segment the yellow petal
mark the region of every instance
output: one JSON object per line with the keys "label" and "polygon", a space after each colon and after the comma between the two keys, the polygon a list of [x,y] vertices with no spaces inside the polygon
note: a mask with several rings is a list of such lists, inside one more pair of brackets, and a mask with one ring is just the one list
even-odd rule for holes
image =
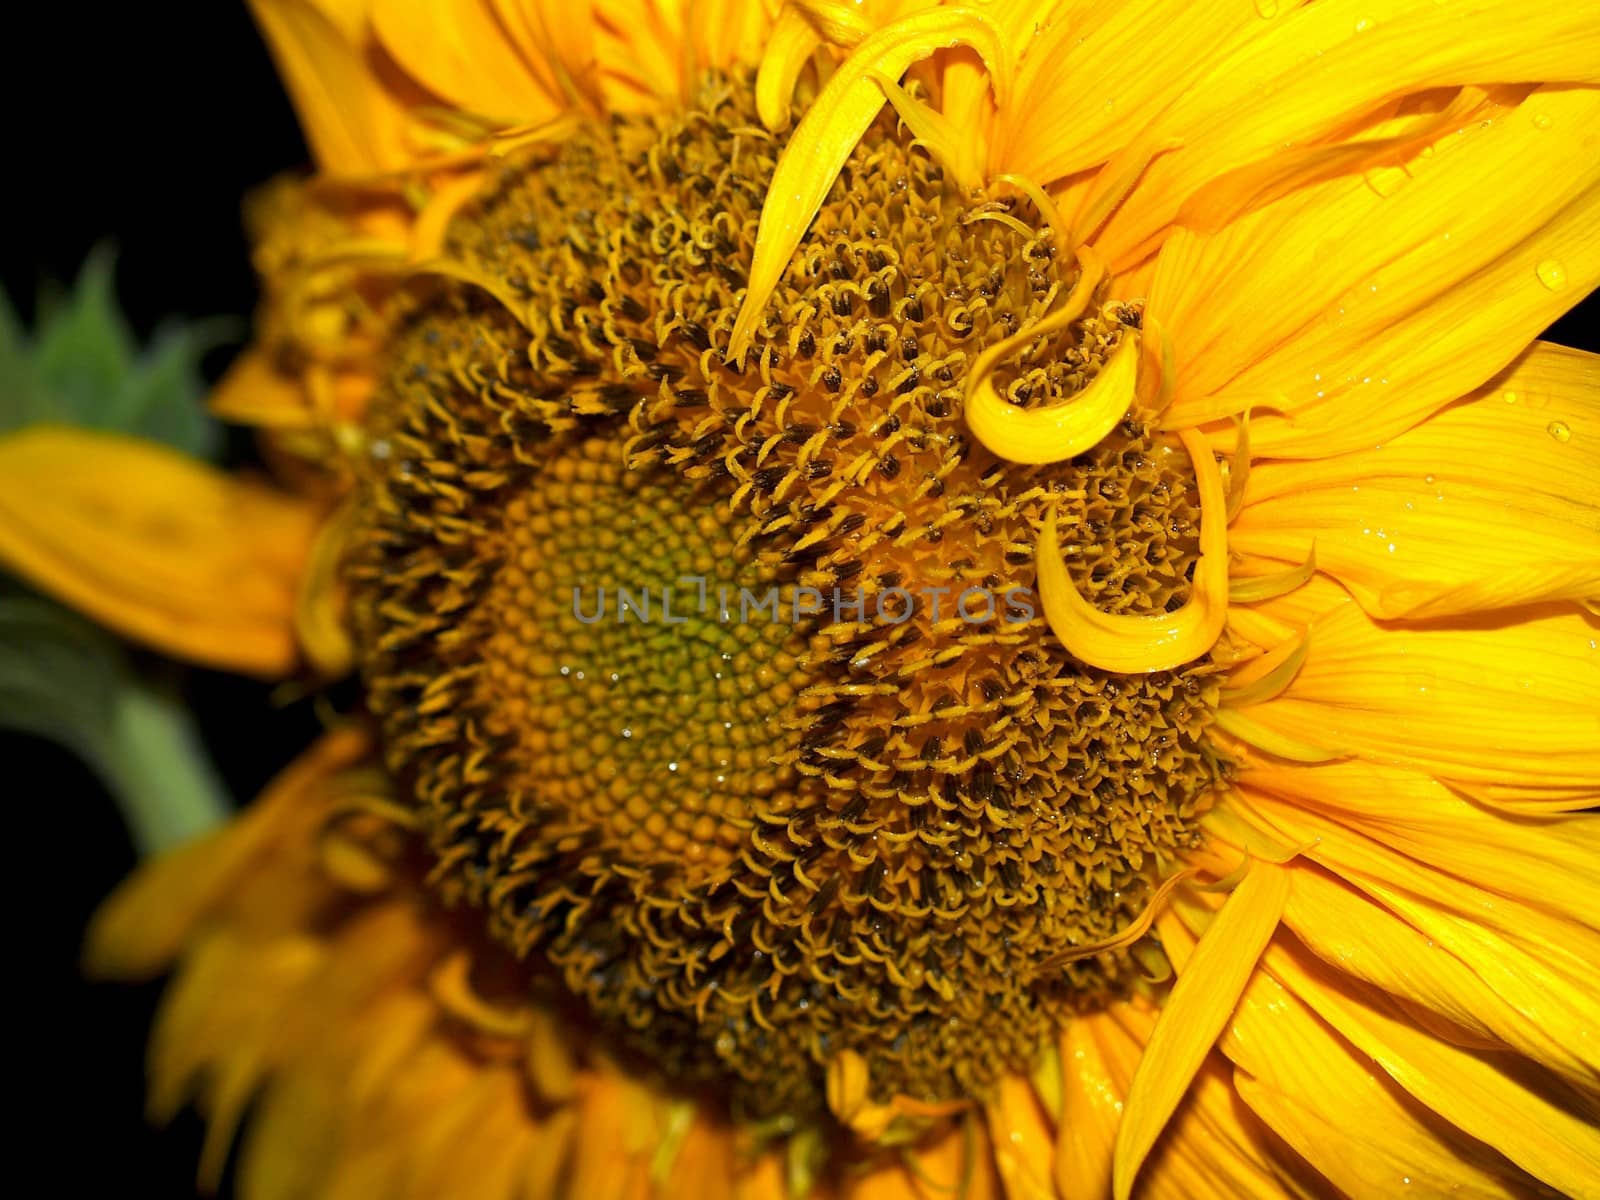
{"label": "yellow petal", "polygon": [[[1316,547],[1313,543],[1299,564],[1287,570],[1260,575],[1231,575],[1229,585],[1229,604],[1249,604],[1283,595],[1304,585],[1317,571]],[[1230,532],[1230,549],[1238,553],[1236,541]]]}
{"label": "yellow petal", "polygon": [[1380,189],[1360,176],[1306,188],[1212,234],[1178,232],[1164,246],[1148,306],[1173,336],[1178,371],[1176,394],[1165,420],[1174,427],[1210,421],[1259,404],[1251,436],[1262,456],[1320,457],[1381,442],[1480,385],[1511,362],[1539,332],[1600,281],[1600,159],[1587,143],[1600,116],[1600,89],[1547,89],[1443,139]]}
{"label": "yellow petal", "polygon": [[1229,43],[1247,33],[1265,31],[1252,4],[1162,0],[1130,5],[1025,5],[1038,28],[1019,63],[1015,105],[1004,113],[995,135],[994,165],[1045,182],[1063,178],[1109,159],[1218,61]]}
{"label": "yellow petal", "polygon": [[1310,630],[1303,631],[1231,673],[1220,695],[1224,707],[1239,708],[1264,702],[1282,693],[1298,673],[1310,651]]}
{"label": "yellow petal", "polygon": [[[1372,983],[1399,998],[1413,1018],[1449,1043],[1498,1051],[1512,1049],[1562,1076],[1579,1091],[1600,1095],[1600,1045],[1595,1032],[1600,1012],[1589,985],[1590,964],[1600,957],[1600,938],[1582,922],[1594,878],[1562,887],[1562,874],[1554,869],[1525,897],[1498,881],[1500,896],[1437,868],[1428,854],[1408,859],[1316,814],[1260,792],[1253,780],[1240,782],[1224,811],[1235,814],[1247,834],[1263,821],[1276,835],[1299,840],[1302,847],[1284,920],[1306,946],[1335,969]],[[1501,818],[1489,818],[1500,826],[1501,857],[1510,863],[1543,849],[1554,850],[1552,866],[1559,866],[1561,843]],[[1235,831],[1208,820],[1209,850],[1228,862],[1245,844]],[[1384,793],[1384,802],[1397,808],[1405,794]],[[1445,858],[1451,838],[1438,838]],[[1360,777],[1347,770],[1334,773],[1352,780]]]}
{"label": "yellow petal", "polygon": [[1052,631],[1070,653],[1090,665],[1121,672],[1146,672],[1170,669],[1196,659],[1215,643],[1227,619],[1227,562],[1226,501],[1217,464],[1204,439],[1187,430],[1181,435],[1195,467],[1201,507],[1200,558],[1195,568],[1191,598],[1178,612],[1147,615],[1109,614],[1096,609],[1078,593],[1062,560],[1054,510],[1047,515],[1036,552],[1037,578],[1041,604]]}
{"label": "yellow petal", "polygon": [[1190,1200],[1198,1196],[1225,1196],[1242,1200],[1282,1200],[1284,1196],[1307,1195],[1309,1188],[1325,1188],[1311,1173],[1277,1150],[1254,1116],[1236,1100],[1229,1064],[1215,1051],[1207,1056],[1174,1116],[1140,1174],[1138,1196],[1174,1200]]}
{"label": "yellow petal", "polygon": [[[1254,1117],[1236,1101],[1226,1060],[1212,1050],[1139,1174],[1139,1196],[1189,1198],[1210,1195],[1248,1196],[1271,1200],[1308,1191],[1295,1177],[1305,1170],[1277,1151]],[[1128,1088],[1158,1015],[1139,1001],[1131,1001],[1097,1014],[1074,1019],[1063,1038],[1064,1062],[1069,1068],[1069,1107],[1058,1129],[1056,1180],[1061,1200],[1097,1200],[1110,1194],[1113,1144]]]}
{"label": "yellow petal", "polygon": [[756,84],[756,104],[759,117],[769,130],[778,130],[787,127],[795,84],[813,52],[822,44],[822,37],[805,13],[789,5],[779,14],[759,67]]}
{"label": "yellow petal", "polygon": [[1250,503],[1229,532],[1234,552],[1287,560],[1308,537],[1316,537],[1320,567],[1342,581],[1372,615],[1382,618],[1442,616],[1547,600],[1600,597],[1600,356],[1540,343],[1484,389],[1380,446],[1317,461],[1264,463],[1255,475]]}
{"label": "yellow petal", "polygon": [[296,586],[318,521],[314,510],[264,486],[245,482],[148,441],[41,425],[0,439],[0,561],[25,579],[118,632],[173,655],[232,670],[269,676],[287,673],[298,659],[293,624]]}
{"label": "yellow petal", "polygon": [[[976,56],[957,52],[938,56],[926,67],[941,109],[955,128],[971,131],[970,158],[982,172],[987,169],[992,177],[1006,172],[993,157],[998,149],[995,98],[985,66]],[[1081,28],[1065,3],[1042,6],[1035,0],[989,0],[984,9],[1000,32],[1002,39],[1019,57],[1044,44],[1043,32],[1055,23],[1071,19]]]}
{"label": "yellow petal", "polygon": [[564,106],[596,112],[604,111],[604,80],[598,68],[597,32],[598,28],[595,0],[489,0],[489,6],[524,64],[537,80],[540,93],[549,100],[559,100]]}
{"label": "yellow petal", "polygon": [[[1298,839],[1306,848],[1303,855],[1329,868],[1470,962],[1498,940],[1520,948],[1533,960],[1520,968],[1527,981],[1539,986],[1548,975],[1554,989],[1562,978],[1584,985],[1590,964],[1600,957],[1600,940],[1590,922],[1573,915],[1567,904],[1541,906],[1521,896],[1506,896],[1504,889],[1488,889],[1442,873],[1315,814],[1299,811],[1278,802],[1263,801],[1241,789],[1227,804],[1229,810],[1244,810],[1249,821],[1265,825],[1280,837]],[[1484,973],[1486,980],[1499,974],[1503,968],[1491,965]],[[1233,839],[1232,833],[1218,836],[1219,846]],[[1515,841],[1509,834],[1504,838],[1509,848]]]}
{"label": "yellow petal", "polygon": [[1309,768],[1250,761],[1243,766],[1236,787],[1257,805],[1277,799],[1301,810],[1311,810],[1394,851],[1475,886],[1600,928],[1600,814],[1576,813],[1538,821],[1511,820],[1467,800],[1422,772],[1352,760]]}
{"label": "yellow petal", "polygon": [[308,0],[249,0],[251,9],[267,41],[319,166],[334,176],[371,175],[404,166],[411,157],[403,136],[407,121],[405,107],[369,66],[363,26],[359,15],[329,11],[340,6]]}
{"label": "yellow petal", "polygon": [[1500,1151],[1531,1175],[1569,1196],[1589,1192],[1600,1175],[1600,1131],[1520,1072],[1501,1069],[1496,1061],[1448,1044],[1409,1021],[1393,1003],[1369,987],[1336,985],[1323,967],[1276,946],[1266,955],[1266,966],[1335,1029],[1372,1058],[1410,1094],[1463,1131]]}
{"label": "yellow petal", "polygon": [[542,5],[533,4],[519,20],[528,20],[543,39],[516,45],[484,0],[439,0],[423,6],[407,0],[373,0],[370,19],[377,38],[407,74],[440,99],[471,113],[519,125],[552,117],[567,101],[545,62],[535,60],[546,76],[542,83],[522,51],[542,54],[550,44],[551,27],[565,30],[589,25],[588,5],[581,0],[569,0],[567,17],[546,25]]}
{"label": "yellow petal", "polygon": [[1137,1172],[1231,1014],[1262,951],[1277,926],[1288,894],[1289,876],[1285,869],[1259,862],[1254,864],[1215,918],[1181,972],[1159,1018],[1130,1087],[1126,1110],[1117,1136],[1114,1171],[1114,1193],[1118,1200],[1128,1200]]}
{"label": "yellow petal", "polygon": [[832,77],[800,123],[776,168],[762,213],[746,295],[732,333],[728,355],[731,361],[741,359],[763,314],[767,300],[848,157],[885,102],[876,76],[898,79],[910,65],[940,49],[965,44],[977,51],[988,67],[997,89],[1003,89],[1010,76],[1006,49],[992,23],[975,10],[938,10],[908,16],[867,37]]}
{"label": "yellow petal", "polygon": [[[1384,1095],[1376,1079],[1364,1095],[1357,1079],[1346,1077],[1290,1093],[1279,1089],[1244,1071],[1235,1071],[1234,1090],[1259,1119],[1310,1162],[1345,1196],[1380,1196],[1397,1192],[1422,1196],[1466,1195],[1517,1200],[1528,1195],[1524,1178],[1502,1168],[1480,1149],[1475,1163],[1460,1156],[1452,1144],[1441,1139],[1420,1113],[1406,1110],[1396,1098]],[[1348,1076],[1349,1068],[1341,1058],[1338,1062]]]}
{"label": "yellow petal", "polygon": [[347,544],[354,510],[347,505],[323,522],[315,538],[297,590],[294,620],[296,638],[309,665],[324,678],[336,678],[348,672],[354,664],[356,652],[346,613],[340,570]]}
{"label": "yellow petal", "polygon": [[1354,603],[1347,603],[1315,622],[1313,647],[1297,677],[1279,697],[1250,708],[1250,719],[1277,736],[1312,743],[1377,762],[1411,767],[1463,785],[1493,785],[1506,796],[1535,800],[1545,797],[1570,803],[1570,789],[1600,797],[1600,620],[1556,605],[1500,618],[1487,617],[1384,627],[1372,621]]}
{"label": "yellow petal", "polygon": [[1431,937],[1448,923],[1443,917],[1434,927],[1416,928],[1371,899],[1316,868],[1301,864],[1293,872],[1294,884],[1283,921],[1309,949],[1334,970],[1356,977],[1410,1004],[1420,1006],[1500,1049],[1509,1049],[1560,1073],[1575,1086],[1594,1089],[1600,1076],[1600,1046],[1593,1031],[1600,1022],[1600,1006],[1549,970],[1541,971],[1525,951],[1480,929],[1473,943],[1461,938],[1462,954],[1456,953],[1450,942]]}
{"label": "yellow petal", "polygon": [[[1135,396],[1140,339],[1131,332],[1123,338],[1099,372],[1083,389],[1062,403],[1024,409],[1002,398],[989,381],[986,359],[996,350],[1017,348],[1010,338],[985,352],[970,376],[965,411],[967,425],[979,442],[999,457],[1028,465],[1068,460],[1098,444],[1124,418]],[[1047,320],[1014,336],[1028,340],[1049,331],[1040,327],[1051,322]]]}
{"label": "yellow petal", "polygon": [[[983,182],[980,168],[972,153],[974,141],[969,130],[963,130],[948,119],[946,115],[913,95],[887,77],[879,76],[876,82],[914,139],[964,188],[975,188]],[[981,214],[987,217],[997,217],[1003,214]]]}
{"label": "yellow petal", "polygon": [[[1513,1198],[1527,1195],[1527,1178],[1493,1152],[1438,1121],[1356,1052],[1276,980],[1258,970],[1247,985],[1221,1043],[1221,1050],[1237,1064],[1234,1089],[1257,1116],[1344,1194],[1365,1197],[1412,1191],[1419,1195],[1468,1195]],[[1193,937],[1175,913],[1162,922],[1163,944],[1181,967],[1193,952]]]}
{"label": "yellow petal", "polygon": [[[1182,147],[1155,160],[1131,199],[1102,232],[1099,244],[1116,266],[1155,239],[1190,196],[1209,181],[1293,147],[1338,141],[1363,118],[1410,94],[1462,85],[1600,81],[1600,25],[1590,4],[1525,3],[1493,0],[1467,5],[1440,4],[1430,0],[1327,0],[1283,11],[1207,57],[1209,69],[1138,130],[1137,142]],[[1176,42],[1168,58],[1195,52],[1185,38]]]}

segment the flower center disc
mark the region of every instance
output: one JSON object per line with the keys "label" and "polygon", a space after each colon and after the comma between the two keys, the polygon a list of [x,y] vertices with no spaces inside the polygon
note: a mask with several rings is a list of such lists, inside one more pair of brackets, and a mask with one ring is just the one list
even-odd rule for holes
{"label": "flower center disc", "polygon": [[[529,963],[531,980],[576,998],[611,1039],[680,1083],[717,1085],[740,1113],[801,1118],[822,1108],[826,1066],[845,1050],[866,1061],[872,1099],[944,1100],[979,1092],[1003,1070],[1024,1069],[1064,1014],[1118,996],[1138,970],[1126,949],[1054,967],[1052,955],[1114,935],[1138,914],[1170,853],[1192,842],[1218,767],[1201,742],[1216,695],[1204,662],[1176,672],[1121,677],[1075,662],[1048,631],[1033,592],[1033,546],[1052,507],[1076,586],[1102,609],[1143,613],[1175,609],[1188,598],[1198,518],[1188,460],[1136,417],[1073,462],[1033,468],[997,461],[969,439],[961,416],[965,374],[981,350],[1048,313],[1077,279],[1028,201],[961,190],[886,117],[857,147],[783,279],[743,362],[723,361],[781,138],[760,129],[747,82],[721,81],[685,115],[617,118],[512,156],[448,230],[449,276],[416,289],[373,415],[349,570],[369,690],[393,772],[429,830],[442,897],[482,909],[492,935]],[[1107,301],[1002,366],[995,382],[1014,404],[1057,404],[1082,387],[1139,320],[1136,306]]]}

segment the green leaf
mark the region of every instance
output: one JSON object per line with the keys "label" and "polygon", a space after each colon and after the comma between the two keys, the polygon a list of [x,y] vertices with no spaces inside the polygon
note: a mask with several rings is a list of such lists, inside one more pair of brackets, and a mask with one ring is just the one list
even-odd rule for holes
{"label": "green leaf", "polygon": [[0,726],[53,741],[81,757],[96,773],[115,798],[142,854],[158,852],[219,825],[230,814],[230,802],[184,708],[170,693],[138,676],[118,642],[90,623],[51,602],[0,583]]}
{"label": "green leaf", "polygon": [[159,331],[149,347],[141,352],[117,304],[114,283],[114,252],[104,244],[90,253],[70,293],[40,297],[38,325],[30,342],[8,301],[0,295],[0,434],[37,423],[52,422],[149,438],[197,457],[212,458],[221,447],[220,429],[203,407],[204,382],[200,367],[204,354],[241,333],[238,324],[224,320],[169,324]]}
{"label": "green leaf", "polygon": [[71,292],[58,299],[42,298],[32,355],[34,378],[57,406],[52,418],[68,424],[107,429],[106,419],[110,401],[134,366],[137,354],[133,337],[117,305],[113,280],[115,255],[103,244],[90,253]]}
{"label": "green leaf", "polygon": [[212,459],[221,448],[221,426],[203,408],[204,383],[198,366],[207,351],[231,339],[238,327],[229,320],[171,325],[160,330],[111,401],[111,428],[164,443],[197,458]]}

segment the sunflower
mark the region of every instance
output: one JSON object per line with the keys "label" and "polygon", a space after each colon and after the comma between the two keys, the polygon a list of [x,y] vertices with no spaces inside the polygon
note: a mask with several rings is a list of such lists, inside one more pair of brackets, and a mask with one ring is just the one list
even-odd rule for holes
{"label": "sunflower", "polygon": [[259,429],[271,486],[120,436],[43,426],[0,438],[0,558],[29,580],[123,634],[190,660],[315,687],[354,673],[362,699],[232,824],[149,862],[105,905],[89,934],[91,969],[118,978],[174,972],[150,1051],[154,1114],[196,1103],[210,1122],[201,1180],[216,1183],[248,1109],[239,1185],[249,1197],[1600,1195],[1599,894],[1600,360],[1534,339],[1600,279],[1600,13],[1592,3],[1293,3],[542,0],[254,0],[318,165],[255,196],[248,214],[263,291],[255,340],[215,393],[213,411]]}

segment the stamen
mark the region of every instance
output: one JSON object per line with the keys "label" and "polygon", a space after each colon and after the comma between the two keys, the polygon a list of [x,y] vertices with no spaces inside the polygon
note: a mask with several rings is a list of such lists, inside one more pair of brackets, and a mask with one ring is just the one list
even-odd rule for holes
{"label": "stamen", "polygon": [[1027,177],[1014,173],[1001,173],[993,177],[993,183],[1004,183],[1016,188],[1028,197],[1041,217],[1055,235],[1058,252],[1066,256],[1069,249],[1067,239],[1068,227],[1064,221],[1058,207],[1045,190]]}
{"label": "stamen", "polygon": [[[1098,358],[1146,411],[1162,372],[1135,365],[1161,338],[1135,339],[1134,303],[1094,300],[1105,273],[1088,250],[1075,268],[1044,224],[1049,202],[964,190],[884,108],[802,238],[737,368],[723,362],[786,140],[759,129],[749,80],[717,79],[693,112],[587,123],[560,144],[506,156],[483,193],[455,211],[429,284],[402,293],[409,308],[366,420],[375,454],[351,444],[359,517],[345,564],[368,704],[381,726],[386,762],[433,853],[429,887],[585,1013],[601,1038],[680,1082],[715,1089],[746,1128],[789,1136],[794,1170],[817,1177],[806,1134],[826,1118],[829,1063],[848,1050],[867,1070],[852,1126],[884,1145],[914,1136],[1008,1072],[1026,1073],[1060,1012],[1103,1004],[1141,985],[1140,941],[1105,943],[1137,917],[1149,874],[1187,847],[1225,769],[1207,739],[1220,673],[1203,655],[1172,672],[1107,673],[1068,652],[1030,602],[1014,603],[1046,514],[1081,531],[1074,577],[1090,603],[1126,617],[1204,601],[1223,505],[1214,459],[1190,465],[1140,419],[1129,418],[1070,461],[1037,467],[985,453],[967,430],[963,402],[977,360],[1003,341],[1018,365],[1006,393],[1036,404],[1077,392]],[[536,1024],[525,1041],[538,1095],[576,1085],[569,1070],[546,1070]],[[1060,947],[1108,947],[1037,976]],[[1073,329],[1042,337],[1038,315],[1052,312]]]}

